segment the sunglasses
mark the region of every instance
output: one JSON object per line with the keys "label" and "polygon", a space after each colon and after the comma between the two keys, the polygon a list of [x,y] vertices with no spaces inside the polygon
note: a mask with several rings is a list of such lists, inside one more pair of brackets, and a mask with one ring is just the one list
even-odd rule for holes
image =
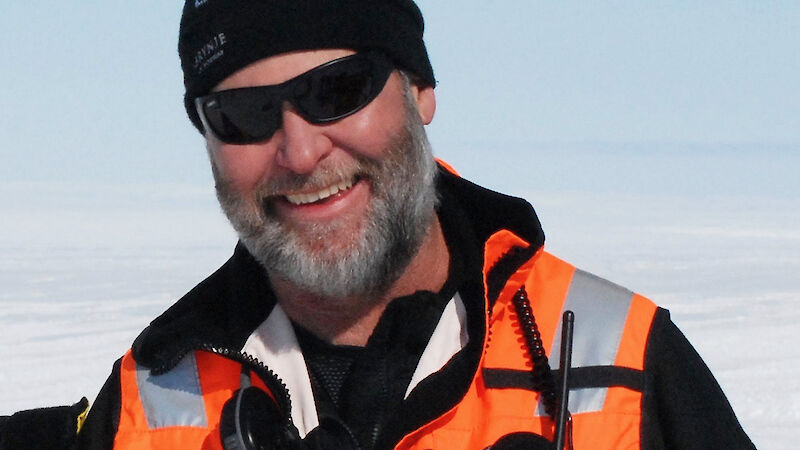
{"label": "sunglasses", "polygon": [[350,55],[330,61],[278,85],[250,87],[219,91],[195,99],[195,104],[204,127],[221,141],[230,144],[247,144],[268,140],[282,125],[282,108],[284,101],[288,101],[305,120],[313,124],[332,122],[354,114],[367,105],[380,93],[394,68],[389,59],[380,53],[372,51]]}

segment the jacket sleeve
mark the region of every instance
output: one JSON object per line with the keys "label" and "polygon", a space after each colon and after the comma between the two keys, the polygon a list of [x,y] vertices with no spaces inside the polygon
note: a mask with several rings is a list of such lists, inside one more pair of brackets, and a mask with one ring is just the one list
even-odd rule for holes
{"label": "jacket sleeve", "polygon": [[659,308],[654,319],[648,340],[645,358],[645,392],[643,402],[642,437],[642,449],[756,449],[740,425],[725,395],[712,374],[697,352],[671,320],[668,310]]}
{"label": "jacket sleeve", "polygon": [[77,449],[101,450],[112,449],[119,422],[121,406],[120,375],[121,358],[114,363],[112,372],[101,389],[90,410],[86,420],[78,436]]}
{"label": "jacket sleeve", "polygon": [[60,448],[73,449],[82,420],[88,409],[88,400],[84,397],[78,402],[70,406],[45,407],[21,411],[17,412],[10,416],[0,416],[0,450],[5,450],[29,448]]}

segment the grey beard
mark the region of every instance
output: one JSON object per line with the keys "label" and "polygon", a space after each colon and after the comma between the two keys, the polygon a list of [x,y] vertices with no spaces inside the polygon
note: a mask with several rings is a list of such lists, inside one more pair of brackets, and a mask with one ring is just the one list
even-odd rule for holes
{"label": "grey beard", "polygon": [[266,199],[276,190],[291,186],[323,184],[320,180],[345,179],[344,170],[330,169],[311,176],[272,185],[267,181],[249,198],[232,192],[214,169],[220,205],[248,251],[274,276],[280,277],[307,292],[327,298],[360,298],[377,300],[402,274],[419,249],[433,222],[437,200],[435,189],[436,166],[427,137],[414,103],[407,89],[406,94],[406,122],[400,133],[391,140],[383,158],[379,160],[361,159],[355,173],[364,175],[370,180],[372,196],[366,212],[365,223],[355,230],[350,223],[315,224],[298,230],[285,225],[273,214]]}

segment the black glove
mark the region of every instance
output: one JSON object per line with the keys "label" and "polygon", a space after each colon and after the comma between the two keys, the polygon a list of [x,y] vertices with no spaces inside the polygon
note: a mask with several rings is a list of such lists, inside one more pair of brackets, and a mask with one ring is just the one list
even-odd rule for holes
{"label": "black glove", "polygon": [[75,444],[80,427],[89,408],[89,401],[84,397],[78,402],[70,406],[64,406],[43,408],[21,411],[9,416],[0,416],[0,450],[37,449],[71,449]]}

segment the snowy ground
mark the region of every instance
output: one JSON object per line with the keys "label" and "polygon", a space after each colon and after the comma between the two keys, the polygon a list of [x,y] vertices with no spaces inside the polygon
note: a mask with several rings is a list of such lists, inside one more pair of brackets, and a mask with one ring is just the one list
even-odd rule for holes
{"label": "snowy ground", "polygon": [[[0,415],[32,407],[71,403],[84,395],[93,399],[114,362],[149,321],[229,256],[235,239],[217,209],[210,189],[167,186],[108,186],[101,188],[32,184],[0,185],[0,400]],[[800,296],[800,208],[800,199],[729,196],[694,198],[684,196],[527,192],[516,192],[532,200],[546,229],[549,250],[581,267],[643,293],[672,311],[673,318],[701,353],[721,383],[744,426],[760,449],[794,449],[800,434]]]}

